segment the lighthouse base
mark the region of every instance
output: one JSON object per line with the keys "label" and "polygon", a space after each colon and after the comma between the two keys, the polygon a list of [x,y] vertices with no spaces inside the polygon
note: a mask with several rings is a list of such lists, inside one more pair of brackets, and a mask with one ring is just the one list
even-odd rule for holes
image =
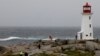
{"label": "lighthouse base", "polygon": [[84,32],[78,32],[77,35],[77,40],[93,40],[95,39],[91,36],[86,36],[82,33]]}

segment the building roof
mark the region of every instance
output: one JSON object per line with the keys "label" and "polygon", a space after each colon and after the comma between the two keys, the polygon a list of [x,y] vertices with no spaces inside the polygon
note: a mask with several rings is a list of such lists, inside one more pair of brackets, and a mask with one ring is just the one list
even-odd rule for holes
{"label": "building roof", "polygon": [[86,4],[82,7],[91,7],[91,6],[87,1]]}

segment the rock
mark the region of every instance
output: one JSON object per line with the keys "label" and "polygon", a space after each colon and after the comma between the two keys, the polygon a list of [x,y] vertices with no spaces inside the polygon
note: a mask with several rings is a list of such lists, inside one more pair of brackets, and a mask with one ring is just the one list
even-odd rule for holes
{"label": "rock", "polygon": [[46,51],[47,54],[51,54],[55,52],[52,51]]}
{"label": "rock", "polygon": [[95,52],[95,56],[100,56],[100,50],[96,51]]}
{"label": "rock", "polygon": [[51,50],[55,53],[57,53],[61,52],[61,47],[53,47]]}
{"label": "rock", "polygon": [[60,56],[67,56],[67,54],[60,54]]}
{"label": "rock", "polygon": [[81,50],[85,50],[85,48],[84,44],[77,44],[76,43],[75,48]]}
{"label": "rock", "polygon": [[59,53],[53,53],[57,56],[67,56],[67,54]]}
{"label": "rock", "polygon": [[1,46],[0,47],[0,54],[2,54],[6,52],[7,50],[5,47]]}
{"label": "rock", "polygon": [[98,43],[90,41],[86,41],[86,49],[93,50],[91,51],[96,50],[100,50],[100,45]]}
{"label": "rock", "polygon": [[68,44],[68,40],[58,39],[54,41],[59,45],[64,45]]}
{"label": "rock", "polygon": [[76,42],[76,40],[68,40],[68,44],[75,44]]}

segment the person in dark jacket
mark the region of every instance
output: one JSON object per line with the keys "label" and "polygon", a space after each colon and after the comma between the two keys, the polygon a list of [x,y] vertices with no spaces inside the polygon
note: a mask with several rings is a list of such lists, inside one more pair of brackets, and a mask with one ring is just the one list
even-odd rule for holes
{"label": "person in dark jacket", "polygon": [[41,49],[41,44],[38,44],[37,48],[38,46],[38,49]]}
{"label": "person in dark jacket", "polygon": [[28,56],[28,53],[26,52],[25,51],[24,56]]}

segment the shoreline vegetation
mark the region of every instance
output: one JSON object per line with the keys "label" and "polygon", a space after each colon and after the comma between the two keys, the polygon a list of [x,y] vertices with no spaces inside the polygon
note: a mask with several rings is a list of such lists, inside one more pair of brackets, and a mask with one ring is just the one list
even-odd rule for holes
{"label": "shoreline vegetation", "polygon": [[96,56],[100,55],[100,51],[99,53],[100,47],[100,40],[96,39],[97,40],[64,40],[59,39],[55,40],[38,40],[32,43],[22,43],[10,45],[4,46],[0,46],[0,56],[22,56],[20,55],[25,56]]}

